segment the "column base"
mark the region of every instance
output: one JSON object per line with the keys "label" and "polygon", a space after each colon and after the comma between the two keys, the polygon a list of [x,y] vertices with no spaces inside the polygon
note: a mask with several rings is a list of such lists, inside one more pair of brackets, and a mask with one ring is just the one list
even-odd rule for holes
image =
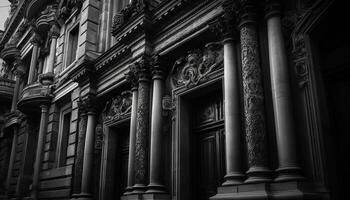
{"label": "column base", "polygon": [[146,187],[148,187],[148,191],[147,189],[146,193],[158,194],[162,194],[166,193],[165,190],[165,186],[161,184],[155,183],[151,183]]}
{"label": "column base", "polygon": [[275,182],[295,181],[302,181],[306,179],[301,175],[301,168],[299,167],[281,167],[277,169],[276,170],[276,171],[278,174],[277,178],[274,179]]}
{"label": "column base", "polygon": [[224,180],[225,178],[225,182],[221,185],[223,186],[226,186],[242,184],[244,179],[245,175],[244,175],[240,173],[230,173],[226,175],[225,174]]}
{"label": "column base", "polygon": [[132,188],[133,192],[132,190],[132,194],[141,194],[145,193],[146,189],[147,191],[147,186],[146,186],[143,184],[135,184]]}
{"label": "column base", "polygon": [[89,193],[80,193],[78,194],[73,194],[71,199],[74,200],[93,200],[93,195]]}
{"label": "column base", "polygon": [[245,180],[245,183],[261,183],[270,182],[272,181],[271,176],[272,171],[265,167],[252,167],[246,172],[248,175],[248,179]]}
{"label": "column base", "polygon": [[209,198],[212,200],[240,200],[244,199],[255,200],[266,200],[270,199],[279,200],[296,200],[294,199],[303,200],[321,200],[328,199],[329,195],[328,192],[323,191],[319,190],[309,183],[293,181],[294,182],[270,183],[263,183],[247,184],[232,186],[224,186],[218,188],[218,193],[214,196]]}
{"label": "column base", "polygon": [[121,198],[121,200],[170,200],[170,195],[166,194],[149,194],[143,193],[145,194],[135,194],[123,195]]}
{"label": "column base", "polygon": [[125,190],[125,191],[123,195],[127,195],[132,194],[133,188],[130,186],[128,186]]}
{"label": "column base", "polygon": [[121,196],[121,200],[141,200],[143,199],[142,194],[137,194],[129,193],[131,194]]}

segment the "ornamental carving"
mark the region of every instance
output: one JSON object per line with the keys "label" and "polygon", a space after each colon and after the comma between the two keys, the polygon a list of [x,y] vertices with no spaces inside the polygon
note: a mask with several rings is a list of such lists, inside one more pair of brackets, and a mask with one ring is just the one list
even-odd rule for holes
{"label": "ornamental carving", "polygon": [[244,103],[246,134],[248,157],[249,166],[266,166],[267,162],[267,141],[265,129],[264,104],[264,98],[262,78],[262,74],[260,66],[257,37],[257,33],[254,27],[249,26],[241,28],[242,74],[244,99]]}
{"label": "ornamental carving", "polygon": [[293,54],[294,68],[298,81],[299,87],[301,88],[305,86],[308,81],[308,66],[307,62],[308,60],[306,47],[305,42],[303,35],[298,35],[293,38]]}
{"label": "ornamental carving", "polygon": [[186,86],[187,87],[195,86],[195,85],[208,79],[208,75],[212,72],[219,68],[223,61],[223,51],[221,43],[210,43],[205,46],[204,51],[199,50],[195,50],[189,51],[187,57],[182,57],[175,61],[175,62],[170,73],[171,77],[171,82],[174,87]]}
{"label": "ornamental carving", "polygon": [[132,92],[128,91],[124,91],[119,95],[113,98],[112,99],[111,101],[107,101],[105,107],[103,111],[103,119],[104,121],[113,120],[117,120],[122,119],[128,116],[131,110],[132,100]]}
{"label": "ornamental carving", "polygon": [[95,130],[95,144],[94,146],[96,150],[101,150],[103,145],[103,137],[104,139],[103,126],[101,124],[97,124]]}
{"label": "ornamental carving", "polygon": [[119,12],[113,17],[113,26],[112,24],[113,32],[114,32],[122,26],[134,16],[142,12],[146,9],[147,6],[144,0],[134,0],[123,9]]}

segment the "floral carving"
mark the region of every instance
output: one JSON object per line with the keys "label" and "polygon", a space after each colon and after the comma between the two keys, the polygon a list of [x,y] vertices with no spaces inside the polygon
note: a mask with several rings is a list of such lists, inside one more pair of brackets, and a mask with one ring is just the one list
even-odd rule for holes
{"label": "floral carving", "polygon": [[248,150],[248,156],[249,166],[267,166],[267,148],[266,150],[267,143],[265,129],[264,104],[264,99],[262,79],[262,73],[260,67],[257,38],[257,34],[254,27],[249,26],[241,28],[241,40],[242,62],[242,72],[243,82],[245,115],[246,135]]}
{"label": "floral carving", "polygon": [[132,93],[129,91],[125,91],[119,95],[114,98],[110,101],[107,101],[105,107],[103,111],[103,119],[106,120],[116,120],[121,119],[125,117],[130,113],[132,102]]}
{"label": "floral carving", "polygon": [[197,50],[189,51],[187,56],[179,58],[175,63],[170,73],[171,75],[171,80],[174,87],[179,87],[183,85],[187,87],[194,86],[203,81],[207,79],[209,74],[215,70],[223,61],[223,56],[222,45],[218,43],[210,43],[205,46],[204,52]]}
{"label": "floral carving", "polygon": [[103,145],[103,136],[104,138],[103,130],[103,126],[101,124],[97,124],[95,130],[95,149],[97,150],[101,150]]}

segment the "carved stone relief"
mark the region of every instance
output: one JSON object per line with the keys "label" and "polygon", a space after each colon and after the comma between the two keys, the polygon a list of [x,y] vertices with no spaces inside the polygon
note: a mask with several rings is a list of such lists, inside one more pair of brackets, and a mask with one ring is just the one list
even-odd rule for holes
{"label": "carved stone relief", "polygon": [[221,43],[210,43],[205,46],[204,51],[198,50],[189,51],[186,57],[182,57],[177,60],[176,61],[170,73],[171,77],[171,82],[174,88],[179,87],[184,85],[188,87],[194,86],[203,81],[207,80],[209,74],[217,69],[223,61],[223,51]]}
{"label": "carved stone relief", "polygon": [[124,91],[119,95],[113,98],[109,101],[107,101],[105,107],[103,111],[103,120],[105,121],[112,120],[116,120],[121,119],[125,117],[129,114],[131,110],[132,100],[132,92],[128,91]]}

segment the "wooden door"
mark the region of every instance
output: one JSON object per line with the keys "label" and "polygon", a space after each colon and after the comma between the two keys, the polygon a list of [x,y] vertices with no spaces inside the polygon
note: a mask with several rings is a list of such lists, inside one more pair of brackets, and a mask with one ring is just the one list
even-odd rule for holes
{"label": "wooden door", "polygon": [[194,113],[194,123],[191,139],[191,171],[192,197],[193,199],[206,200],[217,193],[217,187],[223,182],[224,172],[224,134],[223,111],[222,99],[211,95],[211,98],[204,98],[195,106]]}
{"label": "wooden door", "polygon": [[129,151],[129,131],[128,127],[124,127],[117,132],[119,132],[118,137],[117,150],[116,157],[117,155],[115,168],[116,172],[116,181],[115,185],[116,191],[115,189],[117,199],[119,199],[123,194],[124,193],[127,186],[128,163]]}

